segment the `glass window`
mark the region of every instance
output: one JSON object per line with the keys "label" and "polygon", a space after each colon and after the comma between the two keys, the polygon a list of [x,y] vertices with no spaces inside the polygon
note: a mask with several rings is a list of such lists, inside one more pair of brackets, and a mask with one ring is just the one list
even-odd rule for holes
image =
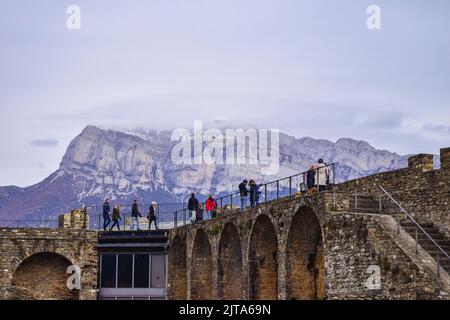
{"label": "glass window", "polygon": [[135,255],[134,272],[134,287],[137,288],[149,288],[149,255],[139,254],[140,255]]}
{"label": "glass window", "polygon": [[118,254],[118,283],[117,287],[120,288],[131,288],[132,286],[132,276],[133,267],[132,269],[133,263],[133,255],[120,254],[119,256]]}
{"label": "glass window", "polygon": [[101,255],[101,287],[106,288],[115,288],[116,286],[116,255]]}
{"label": "glass window", "polygon": [[152,255],[152,260],[151,258],[152,266],[151,288],[165,288],[166,286],[166,281],[165,260],[165,255]]}

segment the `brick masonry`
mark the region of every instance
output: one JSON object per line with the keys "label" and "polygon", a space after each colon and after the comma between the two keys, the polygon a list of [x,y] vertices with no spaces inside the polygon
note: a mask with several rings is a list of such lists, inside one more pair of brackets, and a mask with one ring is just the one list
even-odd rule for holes
{"label": "brick masonry", "polygon": [[[97,299],[97,294],[96,288],[97,284],[97,233],[86,230],[82,228],[85,218],[80,215],[81,210],[74,210],[72,213],[61,219],[63,223],[59,229],[16,229],[4,228],[0,229],[0,299]],[[67,279],[71,276],[67,272],[67,266],[76,265],[81,268],[81,290],[75,290],[70,291],[67,287]]]}

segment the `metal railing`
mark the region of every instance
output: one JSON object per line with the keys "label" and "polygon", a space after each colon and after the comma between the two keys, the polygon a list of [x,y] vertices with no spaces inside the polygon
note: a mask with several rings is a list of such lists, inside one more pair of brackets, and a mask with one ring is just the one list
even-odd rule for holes
{"label": "metal railing", "polygon": [[[158,204],[156,210],[157,224],[159,229],[168,229],[173,228],[173,221],[172,219],[174,210],[177,210],[186,206],[184,203],[164,203],[162,204]],[[90,205],[85,207],[87,209],[90,220],[90,224],[89,229],[94,230],[104,230],[103,206]],[[119,226],[120,230],[132,230],[132,205],[120,205],[120,215]],[[149,220],[147,219],[150,203],[139,203],[139,210],[142,216],[139,220],[139,228],[142,230],[149,230]],[[116,201],[110,201],[111,208],[110,213],[112,213]],[[114,222],[111,218],[111,223],[107,226],[108,231]],[[155,229],[154,223],[152,223],[151,228]],[[118,230],[118,228],[114,226],[114,230]]]}
{"label": "metal railing", "polygon": [[[450,257],[444,249],[432,238],[430,234],[426,232],[422,226],[414,219],[412,215],[407,212],[400,204],[397,200],[394,199],[392,195],[385,190],[382,186],[379,186],[380,190],[391,200],[400,211],[400,212],[404,214],[406,218],[413,222],[415,229],[416,253],[418,253],[419,239],[419,230],[430,240],[437,250],[436,257],[437,272],[438,278],[440,278],[441,258],[445,259],[450,261]],[[397,214],[397,233],[400,234],[400,214]]]}
{"label": "metal railing", "polygon": [[[244,210],[249,207],[256,207],[261,204],[276,200],[295,196],[297,192],[306,193],[311,187],[315,187],[318,192],[329,190],[333,190],[333,207],[336,201],[335,197],[334,188],[336,181],[335,163],[313,169],[315,184],[308,186],[307,175],[311,169],[288,177],[261,184],[258,184],[258,194],[249,197],[255,200],[250,202],[247,196],[244,206]],[[170,229],[193,222],[188,216],[189,212],[186,203],[167,203],[163,204],[158,204],[156,212],[157,222],[159,229]],[[228,213],[235,212],[241,209],[241,205],[240,192],[234,192],[216,199],[218,217]],[[59,220],[1,220],[0,227],[2,224],[11,227],[24,227],[29,226],[34,228],[49,227],[57,228],[59,224]],[[84,207],[89,217],[89,230],[104,230],[103,205],[86,205]],[[119,225],[120,230],[131,230],[132,226],[131,211],[132,205],[121,205]],[[140,229],[149,229],[148,210],[150,203],[139,203],[140,212],[143,217],[139,219],[139,225]],[[115,204],[121,201],[111,200],[110,202],[111,214]],[[325,184],[319,184],[323,178],[318,179],[323,173],[326,178]],[[108,230],[112,227],[113,222],[111,218],[111,222],[106,229]],[[204,212],[206,202],[201,202]],[[155,229],[154,222],[151,227]],[[118,230],[116,226],[113,230]]]}
{"label": "metal railing", "polygon": [[[297,192],[306,193],[312,186],[318,192],[333,190],[333,207],[335,207],[336,197],[335,199],[334,187],[336,180],[335,163],[331,164],[322,166],[313,170],[315,179],[314,184],[309,186],[307,182],[307,175],[312,169],[284,178],[261,184],[258,184],[257,194],[250,195],[251,192],[249,190],[249,199],[245,199],[244,209],[247,209],[250,199],[250,207],[254,208],[261,204],[276,200],[283,198],[293,197]],[[241,210],[241,205],[240,192],[234,192],[227,195],[215,199],[217,206],[217,213],[216,217],[218,217]],[[175,228],[182,225],[186,225],[195,222],[189,216],[189,211],[186,206],[181,209],[173,212],[173,227]],[[323,171],[327,181],[325,184],[320,184],[319,177]],[[203,213],[205,212],[206,202],[201,203]],[[204,215],[202,220],[209,220]]]}

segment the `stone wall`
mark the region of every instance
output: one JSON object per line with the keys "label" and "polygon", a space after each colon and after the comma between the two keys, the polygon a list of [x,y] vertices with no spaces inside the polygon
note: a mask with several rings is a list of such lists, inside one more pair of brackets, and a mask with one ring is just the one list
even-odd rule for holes
{"label": "stone wall", "polygon": [[[415,261],[412,257],[415,253],[407,252],[394,231],[390,233],[383,225],[383,220],[391,218],[391,224],[395,226],[395,221],[392,217],[380,215],[349,213],[344,214],[336,213],[328,215],[325,225],[325,249],[327,288],[326,292],[329,299],[448,299],[448,288],[438,281],[431,269],[427,270],[420,261]],[[373,286],[370,276],[375,274],[377,267],[380,273],[380,287]],[[426,259],[432,260],[426,253],[422,252]],[[409,237],[406,233],[404,236]]]}
{"label": "stone wall", "polygon": [[[384,222],[389,221],[395,226],[395,220],[387,215],[348,213],[349,196],[342,194],[325,193],[311,197],[283,199],[262,205],[258,208],[175,229],[170,232],[169,265],[169,298],[214,299],[234,298],[247,299],[439,299],[448,299],[448,274],[438,281],[434,272],[433,258],[421,249],[422,256],[417,255],[404,244],[414,240],[405,232],[401,234],[407,241],[393,235],[392,228]],[[368,286],[372,270],[378,266],[380,270],[381,287],[378,289]],[[196,273],[211,270],[211,277],[201,276]],[[186,256],[185,263],[178,258]]]}
{"label": "stone wall", "polygon": [[[433,169],[433,156],[424,154],[417,155],[410,158],[408,168],[379,174],[339,184],[336,189],[340,192],[353,192],[356,190],[363,193],[381,194],[379,186],[383,186],[400,204],[420,222],[424,222],[433,223],[444,234],[450,238],[450,148],[445,149],[441,149],[441,167],[438,171]],[[388,202],[387,198],[383,197],[383,202]]]}
{"label": "stone wall", "polygon": [[[83,299],[96,299],[97,293],[96,289],[97,283],[97,253],[96,249],[97,239],[97,233],[79,229],[17,229],[1,228],[0,233],[0,299],[72,299],[76,298]],[[81,269],[81,290],[75,290],[71,292],[67,289],[66,282],[70,275],[66,273],[68,265],[78,265]]]}

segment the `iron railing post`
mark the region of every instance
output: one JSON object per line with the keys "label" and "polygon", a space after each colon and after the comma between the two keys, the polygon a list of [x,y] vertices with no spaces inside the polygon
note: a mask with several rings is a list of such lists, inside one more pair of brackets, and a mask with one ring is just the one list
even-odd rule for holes
{"label": "iron railing post", "polygon": [[178,221],[177,223],[178,214],[176,210],[174,213],[173,221],[175,229],[178,225]]}
{"label": "iron railing post", "polygon": [[186,225],[186,209],[183,209],[183,225]]}
{"label": "iron railing post", "polygon": [[265,202],[267,202],[267,184],[264,185],[265,189]]}
{"label": "iron railing post", "polygon": [[276,185],[277,191],[276,190],[277,193],[277,201],[279,198],[279,180],[276,181]]}
{"label": "iron railing post", "polygon": [[230,203],[231,201],[230,208],[232,212],[233,209],[233,194],[231,194],[230,197]]}
{"label": "iron railing post", "polygon": [[382,195],[380,195],[379,198],[379,213],[383,212],[382,211]]}
{"label": "iron railing post", "polygon": [[437,274],[439,280],[440,278],[440,254],[441,253],[437,252]]}
{"label": "iron railing post", "polygon": [[415,234],[416,248],[416,254],[418,254],[418,229],[416,226],[415,230]]}
{"label": "iron railing post", "polygon": [[289,177],[289,196],[292,197],[292,177]]}
{"label": "iron railing post", "polygon": [[319,169],[321,168],[317,167],[316,172],[316,186],[317,190],[315,191],[319,192]]}
{"label": "iron railing post", "polygon": [[335,187],[336,183],[335,176],[335,164],[332,164],[332,168],[333,182],[332,191],[333,189],[333,210],[336,211],[336,196]]}

